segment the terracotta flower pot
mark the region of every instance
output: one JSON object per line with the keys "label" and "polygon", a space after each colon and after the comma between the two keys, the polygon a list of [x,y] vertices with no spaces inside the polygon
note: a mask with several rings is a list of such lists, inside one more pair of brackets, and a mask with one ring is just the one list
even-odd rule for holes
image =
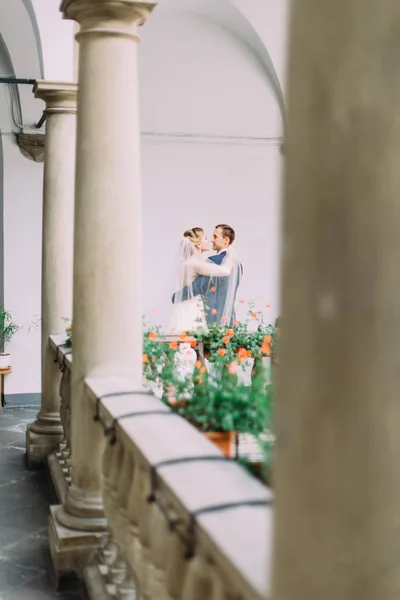
{"label": "terracotta flower pot", "polygon": [[236,432],[204,432],[203,434],[218,447],[227,458],[231,458],[235,455],[236,437],[237,436]]}
{"label": "terracotta flower pot", "polygon": [[185,408],[188,406],[189,402],[188,400],[181,400],[169,399],[168,402],[169,406],[174,410],[178,410],[181,408]]}

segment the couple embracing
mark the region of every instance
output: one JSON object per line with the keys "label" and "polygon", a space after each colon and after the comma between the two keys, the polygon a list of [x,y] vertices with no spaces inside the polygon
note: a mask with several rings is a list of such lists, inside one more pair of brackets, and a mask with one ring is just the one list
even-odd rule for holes
{"label": "couple embracing", "polygon": [[232,245],[235,239],[235,232],[229,225],[221,224],[215,227],[212,240],[212,249],[217,253],[204,260],[203,254],[210,251],[210,243],[202,228],[196,227],[185,231],[180,245],[179,260],[179,290],[172,296],[173,308],[171,324],[171,330],[178,331],[188,331],[200,328],[206,329],[214,324],[222,324],[228,326],[232,326],[235,320],[235,302],[237,290],[243,274],[243,268],[237,257]]}

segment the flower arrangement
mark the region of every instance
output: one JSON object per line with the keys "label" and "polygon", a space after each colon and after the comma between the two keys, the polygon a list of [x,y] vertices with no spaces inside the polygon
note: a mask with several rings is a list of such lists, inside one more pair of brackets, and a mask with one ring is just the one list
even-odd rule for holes
{"label": "flower arrangement", "polygon": [[251,301],[248,308],[246,321],[235,321],[231,327],[222,324],[215,324],[207,330],[196,329],[187,333],[204,345],[206,356],[210,362],[221,362],[229,364],[236,359],[241,363],[251,358],[258,359],[269,357],[276,359],[277,355],[277,341],[279,334],[277,325],[266,324],[263,312],[256,310],[255,304]]}
{"label": "flower arrangement", "polygon": [[[191,332],[183,332],[170,341],[164,336],[160,327],[144,322],[143,341],[143,373],[147,386],[161,390],[162,400],[202,432],[233,432],[237,434],[249,434],[255,438],[265,457],[265,462],[269,464],[272,444],[272,418],[273,388],[268,382],[267,372],[263,364],[262,358],[276,356],[278,329],[276,325],[266,324],[254,310],[250,310],[249,319],[245,322],[237,322],[231,327],[216,325],[207,330],[198,329]],[[202,361],[196,360],[193,371],[183,377],[178,371],[176,359],[180,343],[185,343],[194,347],[202,343],[207,352],[207,358],[211,364],[210,375]],[[250,358],[254,358],[252,386],[240,384],[238,374],[240,366],[246,363]],[[68,321],[66,329],[66,343],[72,344],[72,324]]]}

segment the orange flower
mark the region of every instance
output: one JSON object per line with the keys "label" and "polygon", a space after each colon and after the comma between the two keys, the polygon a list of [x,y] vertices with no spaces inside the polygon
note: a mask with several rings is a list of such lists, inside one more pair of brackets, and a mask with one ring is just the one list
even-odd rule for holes
{"label": "orange flower", "polygon": [[72,327],[68,327],[67,330],[68,334],[69,333],[72,331]]}
{"label": "orange flower", "polygon": [[266,335],[268,336],[265,336],[263,341],[263,345],[266,344],[270,344],[271,340],[271,336],[270,335]]}
{"label": "orange flower", "polygon": [[259,351],[259,353],[268,357],[271,355],[271,348],[269,344],[264,344],[264,342]]}
{"label": "orange flower", "polygon": [[237,353],[238,355],[239,360],[243,360],[247,358],[247,351],[243,348],[239,348]]}
{"label": "orange flower", "polygon": [[148,356],[147,354],[143,354],[143,355],[142,359],[143,363],[148,363]]}
{"label": "orange flower", "polygon": [[187,334],[188,333],[184,332],[180,334],[179,337],[182,340],[186,340],[187,336]]}
{"label": "orange flower", "polygon": [[216,309],[212,309],[211,313],[212,311],[212,315],[216,315],[217,314],[217,310]]}
{"label": "orange flower", "polygon": [[150,332],[148,336],[148,339],[152,340],[156,340],[158,336],[157,337],[157,333],[153,332]]}
{"label": "orange flower", "polygon": [[257,312],[252,312],[251,314],[252,318],[257,318],[258,314]]}
{"label": "orange flower", "polygon": [[227,323],[228,322],[228,318],[224,316],[224,317],[221,318],[221,320],[223,323]]}
{"label": "orange flower", "polygon": [[176,350],[178,349],[178,343],[175,341],[172,342],[171,341],[169,345],[171,349]]}
{"label": "orange flower", "polygon": [[246,357],[249,358],[252,356],[252,352],[251,350],[247,350],[246,353]]}
{"label": "orange flower", "polygon": [[195,368],[198,369],[200,369],[202,365],[201,361],[199,360],[197,360],[195,364]]}
{"label": "orange flower", "polygon": [[197,379],[197,383],[200,385],[202,385],[203,381],[203,378],[200,376],[198,376]]}
{"label": "orange flower", "polygon": [[156,362],[156,358],[153,357],[151,362],[154,363]]}
{"label": "orange flower", "polygon": [[225,336],[222,340],[222,341],[224,344],[228,344],[229,343],[231,339],[230,336]]}
{"label": "orange flower", "polygon": [[200,373],[204,374],[206,371],[206,369],[203,365],[200,369]]}
{"label": "orange flower", "polygon": [[239,325],[239,321],[237,320],[236,319],[233,323],[234,327],[235,326]]}
{"label": "orange flower", "polygon": [[197,343],[195,340],[193,340],[190,342],[190,346],[193,348],[195,348]]}
{"label": "orange flower", "polygon": [[216,291],[216,287],[214,286],[213,285],[210,289],[210,292],[215,292]]}
{"label": "orange flower", "polygon": [[226,349],[222,348],[220,348],[217,353],[218,353],[219,356],[223,357],[226,353]]}
{"label": "orange flower", "polygon": [[226,332],[226,335],[232,337],[236,334],[235,333],[234,330],[230,329],[229,328]]}

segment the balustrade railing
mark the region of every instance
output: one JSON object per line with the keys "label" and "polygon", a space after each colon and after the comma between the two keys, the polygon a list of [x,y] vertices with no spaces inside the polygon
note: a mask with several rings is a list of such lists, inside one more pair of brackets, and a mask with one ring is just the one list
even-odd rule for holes
{"label": "balustrade railing", "polygon": [[[107,439],[103,460],[104,485],[103,490],[104,511],[109,525],[109,536],[106,545],[97,553],[95,562],[86,567],[85,580],[90,597],[136,600],[266,600],[269,592],[269,577],[268,570],[272,531],[271,491],[234,461],[225,458],[216,447],[191,425],[149,392],[135,389],[133,381],[117,378],[86,380],[87,401],[93,403],[93,416]],[[53,457],[52,475],[63,476],[67,487],[71,461],[70,450],[70,405],[72,356],[59,338],[52,338],[52,344],[63,375],[60,392],[62,397],[62,416],[65,438]]]}
{"label": "balustrade railing", "polygon": [[59,500],[64,504],[71,479],[70,475],[71,461],[71,382],[72,352],[70,347],[66,344],[64,335],[57,335],[55,336],[50,336],[50,344],[54,351],[55,368],[59,368],[62,372],[62,376],[60,386],[60,416],[64,434],[63,438],[55,452],[51,453],[48,457],[48,464],[54,486]]}

